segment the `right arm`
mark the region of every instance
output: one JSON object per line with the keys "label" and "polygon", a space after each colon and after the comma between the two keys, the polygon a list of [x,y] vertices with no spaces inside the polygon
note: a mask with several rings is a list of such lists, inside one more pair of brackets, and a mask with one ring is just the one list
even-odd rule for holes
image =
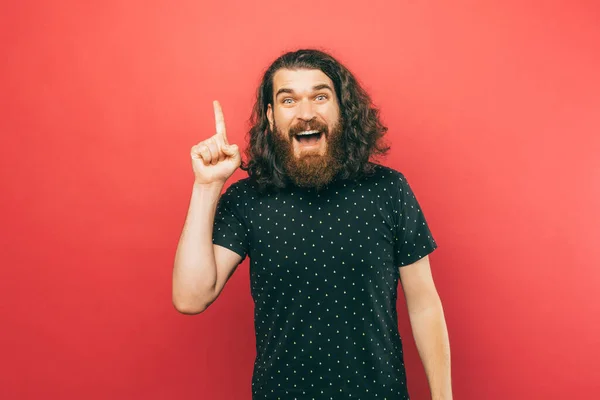
{"label": "right arm", "polygon": [[172,301],[177,310],[186,314],[196,314],[205,310],[219,295],[227,281],[243,258],[233,251],[212,243],[213,227],[218,200],[225,182],[241,164],[241,159],[237,145],[228,145],[224,120],[220,105],[215,100],[214,107],[217,133],[208,139],[192,147],[191,154],[195,180],[187,216],[177,249],[174,264],[172,282]]}
{"label": "right arm", "polygon": [[202,185],[194,184],[187,216],[177,249],[173,272],[173,304],[178,311],[187,314],[196,314],[202,312],[216,299],[242,259],[240,255],[230,250],[212,243],[213,226],[217,204],[223,185],[218,183],[213,185]]}

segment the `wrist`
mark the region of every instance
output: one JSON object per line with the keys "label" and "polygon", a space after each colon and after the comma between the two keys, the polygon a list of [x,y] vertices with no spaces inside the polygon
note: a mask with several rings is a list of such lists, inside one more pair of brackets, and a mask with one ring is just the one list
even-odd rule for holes
{"label": "wrist", "polygon": [[218,192],[220,193],[225,183],[220,181],[208,183],[202,183],[195,181],[194,180],[193,186],[193,190],[197,191],[208,192]]}

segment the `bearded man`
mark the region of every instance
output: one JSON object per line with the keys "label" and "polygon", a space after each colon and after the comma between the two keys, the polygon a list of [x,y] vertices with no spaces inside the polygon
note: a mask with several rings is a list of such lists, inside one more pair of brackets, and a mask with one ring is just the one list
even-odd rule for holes
{"label": "bearded man", "polygon": [[[184,314],[199,314],[213,303],[238,265],[249,256],[251,292],[255,306],[256,356],[252,380],[252,399],[409,399],[401,340],[396,311],[398,281],[402,284],[414,337],[429,383],[432,399],[451,399],[450,348],[442,305],[432,278],[428,255],[437,248],[422,211],[403,173],[373,161],[390,149],[382,140],[387,131],[370,99],[350,71],[330,55],[317,50],[300,50],[282,55],[264,73],[252,114],[246,162],[242,162],[238,146],[228,142],[222,109],[215,101],[216,134],[192,147],[191,156],[195,178],[189,210],[176,253],[173,274],[173,304]],[[248,177],[231,184],[221,196],[224,184],[238,167],[248,172]]]}

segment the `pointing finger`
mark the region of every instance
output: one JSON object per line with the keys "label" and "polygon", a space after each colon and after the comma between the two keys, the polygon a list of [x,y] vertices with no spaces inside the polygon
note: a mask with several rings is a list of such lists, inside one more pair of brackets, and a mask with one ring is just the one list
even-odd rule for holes
{"label": "pointing finger", "polygon": [[228,145],[228,140],[227,140],[225,124],[222,109],[219,102],[215,100],[213,103],[215,117],[216,129],[217,134],[222,137],[223,141],[224,141],[225,145]]}

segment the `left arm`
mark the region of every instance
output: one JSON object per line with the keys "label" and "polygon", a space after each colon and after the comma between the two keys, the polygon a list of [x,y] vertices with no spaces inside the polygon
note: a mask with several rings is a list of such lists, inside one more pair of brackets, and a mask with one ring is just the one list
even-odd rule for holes
{"label": "left arm", "polygon": [[426,373],[431,393],[432,400],[452,400],[449,339],[442,305],[434,283],[430,268],[429,257],[426,256],[416,262],[399,268],[401,282],[405,296],[412,330],[416,345]]}

